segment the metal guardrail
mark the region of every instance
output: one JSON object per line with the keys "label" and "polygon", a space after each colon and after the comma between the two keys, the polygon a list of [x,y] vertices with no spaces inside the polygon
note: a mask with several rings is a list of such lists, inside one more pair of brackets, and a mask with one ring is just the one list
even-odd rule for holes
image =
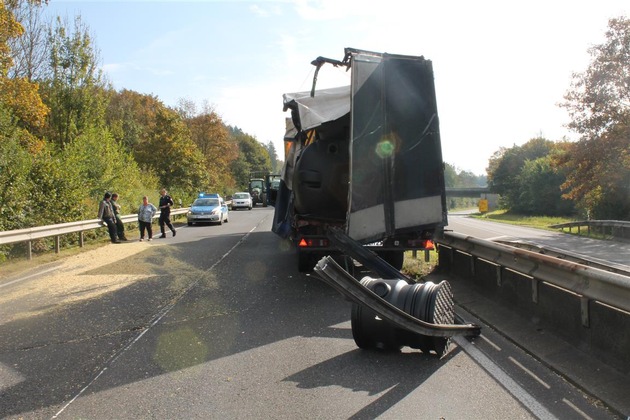
{"label": "metal guardrail", "polygon": [[[68,234],[79,233],[79,246],[83,248],[84,242],[84,238],[83,233],[86,231],[106,227],[100,219],[91,219],[91,220],[72,222],[8,231],[4,231],[0,232],[0,245],[4,245],[23,242],[28,242],[27,258],[32,260],[32,241],[51,237],[55,237],[55,252],[60,253],[60,236]],[[132,223],[137,222],[137,214],[125,215],[120,217],[123,223]],[[171,210],[171,215],[175,216],[188,213],[189,207]],[[153,219],[159,218],[160,212],[157,212]]]}
{"label": "metal guardrail", "polygon": [[462,282],[462,286],[478,291],[482,296],[531,322],[541,331],[547,330],[563,338],[568,343],[588,353],[625,374],[630,374],[630,276],[620,272],[612,272],[555,256],[544,254],[451,232],[447,232],[437,241],[439,249],[439,267]]}
{"label": "metal guardrail", "polygon": [[626,221],[610,220],[585,220],[583,221],[577,221],[551,225],[548,227],[553,228],[558,228],[562,230],[568,228],[569,232],[572,232],[572,228],[577,228],[577,233],[581,235],[581,227],[587,227],[587,235],[590,235],[592,230],[594,230],[604,235],[609,234],[613,237],[628,240],[630,240],[630,222]]}
{"label": "metal guardrail", "polygon": [[[587,266],[546,255],[452,232],[448,232],[437,242],[454,249],[495,264],[496,266],[506,268],[525,275],[532,278],[532,297],[535,302],[537,297],[538,282],[543,281],[577,294],[585,298],[603,303],[630,313],[630,277],[596,268]],[[582,305],[586,307],[582,315],[584,321],[588,324],[588,305]]]}

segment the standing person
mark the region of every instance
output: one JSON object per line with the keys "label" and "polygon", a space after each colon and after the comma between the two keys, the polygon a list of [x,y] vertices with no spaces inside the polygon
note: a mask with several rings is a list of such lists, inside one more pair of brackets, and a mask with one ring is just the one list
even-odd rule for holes
{"label": "standing person", "polygon": [[117,237],[117,231],[115,221],[115,216],[110,202],[111,196],[110,192],[106,192],[103,199],[99,205],[98,218],[107,225],[110,237],[112,243],[120,243]]}
{"label": "standing person", "polygon": [[157,209],[153,204],[149,203],[148,197],[144,195],[143,201],[138,210],[138,217],[140,233],[140,241],[144,240],[145,229],[148,234],[148,241],[152,241],[152,220],[157,211]]}
{"label": "standing person", "polygon": [[121,241],[128,241],[125,235],[124,230],[124,224],[121,218],[120,213],[121,205],[117,202],[118,198],[118,194],[114,192],[111,196],[110,205],[111,203],[114,214],[117,231],[118,239]]}
{"label": "standing person", "polygon": [[159,205],[160,210],[159,223],[161,232],[161,236],[158,238],[165,238],[165,225],[169,227],[172,232],[174,238],[176,235],[176,231],[173,226],[170,219],[170,209],[174,204],[173,200],[167,193],[166,189],[162,188],[160,192],[161,198],[160,196]]}

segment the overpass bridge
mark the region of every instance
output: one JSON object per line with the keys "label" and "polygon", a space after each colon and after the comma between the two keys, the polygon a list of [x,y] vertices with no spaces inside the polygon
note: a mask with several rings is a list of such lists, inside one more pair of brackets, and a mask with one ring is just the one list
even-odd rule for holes
{"label": "overpass bridge", "polygon": [[490,194],[490,190],[488,186],[484,187],[446,187],[446,197],[464,197],[479,198],[484,196],[484,194]]}

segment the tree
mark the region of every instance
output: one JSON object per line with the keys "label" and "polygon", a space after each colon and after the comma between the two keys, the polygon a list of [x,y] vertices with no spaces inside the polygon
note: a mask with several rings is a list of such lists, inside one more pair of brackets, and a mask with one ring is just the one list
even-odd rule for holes
{"label": "tree", "polygon": [[501,195],[501,203],[503,207],[510,208],[518,207],[518,201],[521,194],[520,188],[521,184],[518,177],[524,165],[527,160],[534,160],[548,155],[554,147],[554,143],[541,137],[537,137],[530,140],[522,146],[514,146],[510,148],[503,147],[493,154],[489,162],[489,167],[487,168],[488,178],[488,186],[492,192]]}
{"label": "tree", "polygon": [[272,168],[274,172],[279,172],[278,168],[278,164],[279,162],[275,146],[272,141],[269,141],[266,146],[267,152],[268,152],[271,164],[271,168]]}
{"label": "tree", "polygon": [[150,126],[143,141],[136,146],[134,155],[139,164],[157,175],[161,185],[170,189],[176,188],[189,193],[193,191],[203,191],[215,187],[210,184],[203,156],[196,145],[191,139],[189,130],[176,112],[164,107],[157,110],[154,125]]}
{"label": "tree", "polygon": [[556,215],[568,215],[573,213],[574,203],[570,200],[563,200],[561,187],[567,179],[565,169],[555,167],[556,155],[561,154],[568,146],[567,142],[554,142],[538,137],[531,140],[521,146],[514,146],[510,148],[502,148],[494,154],[490,161],[488,171],[488,184],[493,192],[500,194],[500,205],[504,208],[523,214]]}
{"label": "tree", "polygon": [[232,162],[237,159],[238,153],[238,146],[234,140],[229,135],[228,129],[214,109],[207,104],[205,104],[201,112],[197,114],[194,106],[185,113],[180,109],[179,114],[185,116],[184,121],[189,129],[192,140],[197,146],[204,158],[210,184],[213,186],[212,190],[218,190],[225,192],[235,187],[235,182],[230,169]]}
{"label": "tree", "polygon": [[49,74],[49,70],[48,61],[50,53],[47,37],[47,23],[42,22],[42,17],[43,5],[37,1],[22,1],[13,1],[14,4],[9,7],[15,18],[23,26],[24,32],[21,36],[9,40],[13,61],[13,67],[9,69],[9,78],[22,78],[30,82],[44,80]]}
{"label": "tree", "polygon": [[15,18],[13,11],[24,5],[40,3],[34,1],[29,3],[16,0],[0,3],[0,106],[4,107],[3,112],[11,115],[15,120],[14,134],[20,138],[23,144],[33,151],[41,150],[41,142],[31,133],[36,129],[41,128],[49,109],[44,105],[38,92],[38,85],[23,77],[14,77],[8,76],[14,63],[11,46],[16,43],[18,39],[24,35],[24,28]]}
{"label": "tree", "polygon": [[107,103],[108,86],[99,67],[99,54],[93,42],[87,26],[82,23],[80,15],[74,18],[74,27],[70,29],[67,23],[58,18],[55,25],[50,31],[49,38],[51,55],[50,62],[52,77],[42,88],[45,101],[51,110],[47,135],[53,142],[59,145],[64,145],[90,127],[104,124],[104,115]]}
{"label": "tree", "polygon": [[605,42],[588,50],[593,59],[585,72],[574,74],[572,84],[565,96],[564,106],[569,112],[571,119],[569,127],[581,135],[580,140],[566,148],[565,153],[558,156],[556,164],[563,167],[567,174],[567,180],[563,187],[567,197],[575,200],[588,217],[604,219],[630,219],[630,196],[628,188],[630,179],[630,19],[623,17],[609,20]]}
{"label": "tree", "polygon": [[33,157],[21,144],[17,128],[10,112],[0,104],[0,231],[17,229],[24,226],[28,209],[31,188],[29,176]]}
{"label": "tree", "polygon": [[237,185],[242,188],[248,185],[250,173],[256,171],[271,172],[271,162],[268,151],[264,145],[259,142],[252,136],[244,133],[236,127],[231,129],[240,151],[238,159],[232,163],[232,171],[235,177]]}
{"label": "tree", "polygon": [[[155,96],[143,94],[130,90],[124,89],[119,92],[112,91],[109,95],[110,99],[105,115],[106,123],[115,139],[128,150],[135,154],[142,142],[146,140],[149,132],[155,128],[157,112],[167,107]],[[144,162],[137,161],[142,165]]]}
{"label": "tree", "polygon": [[573,201],[563,198],[561,190],[561,185],[565,182],[566,178],[562,172],[554,168],[551,154],[534,160],[526,160],[518,175],[520,196],[514,203],[514,207],[511,208],[512,211],[523,214],[538,215],[558,216],[571,215],[574,211],[574,205]]}

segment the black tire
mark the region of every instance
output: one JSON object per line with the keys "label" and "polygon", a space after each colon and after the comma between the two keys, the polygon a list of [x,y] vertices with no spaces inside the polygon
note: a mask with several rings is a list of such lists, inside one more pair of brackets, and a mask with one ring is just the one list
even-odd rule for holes
{"label": "black tire", "polygon": [[351,318],[351,325],[352,335],[356,345],[360,348],[366,350],[374,349],[376,345],[371,337],[365,332],[361,322],[362,314],[363,307],[359,304],[353,303],[352,307]]}
{"label": "black tire", "polygon": [[314,267],[313,259],[311,253],[304,251],[298,250],[297,254],[298,258],[298,272],[312,272]]}
{"label": "black tire", "polygon": [[262,195],[262,203],[263,207],[267,207],[268,205],[267,199],[267,195],[266,193]]}
{"label": "black tire", "polygon": [[188,227],[189,226],[193,226],[193,222],[187,222]]}

